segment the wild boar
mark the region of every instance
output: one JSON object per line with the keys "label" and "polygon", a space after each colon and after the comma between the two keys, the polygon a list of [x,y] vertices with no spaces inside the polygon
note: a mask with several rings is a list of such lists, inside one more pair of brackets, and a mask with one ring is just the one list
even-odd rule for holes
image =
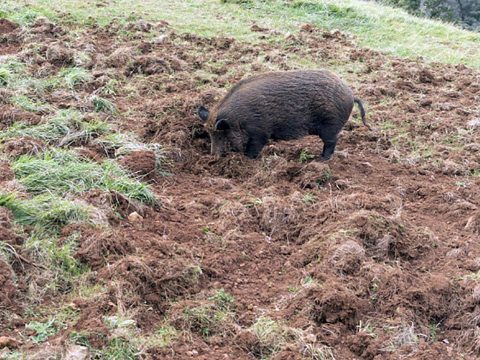
{"label": "wild boar", "polygon": [[365,118],[365,111],[361,100],[355,97],[349,87],[337,75],[325,70],[272,72],[247,78],[237,83],[211,111],[202,106],[198,109],[198,113],[210,135],[211,141],[211,154],[221,156],[230,151],[243,153],[250,158],[257,158],[261,151],[268,141],[296,139],[308,135],[318,135],[323,141],[324,145],[320,160],[329,160],[334,152],[339,132],[350,117],[354,104],[358,104],[363,124],[368,127]]}

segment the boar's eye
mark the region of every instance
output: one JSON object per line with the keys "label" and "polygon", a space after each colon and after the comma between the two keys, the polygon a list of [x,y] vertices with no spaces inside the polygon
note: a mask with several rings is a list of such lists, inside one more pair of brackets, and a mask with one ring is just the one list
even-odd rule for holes
{"label": "boar's eye", "polygon": [[205,122],[208,118],[209,114],[209,110],[206,108],[202,106],[200,106],[198,110],[198,114],[201,119],[201,120]]}
{"label": "boar's eye", "polygon": [[228,130],[230,127],[229,123],[224,119],[219,119],[215,124],[214,128],[216,129],[214,130]]}

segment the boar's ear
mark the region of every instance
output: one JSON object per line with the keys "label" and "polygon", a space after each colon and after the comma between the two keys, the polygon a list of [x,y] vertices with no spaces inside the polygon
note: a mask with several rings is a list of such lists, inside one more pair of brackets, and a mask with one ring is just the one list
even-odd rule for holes
{"label": "boar's ear", "polygon": [[215,130],[228,130],[230,127],[229,123],[224,119],[219,119],[215,124]]}
{"label": "boar's ear", "polygon": [[200,106],[198,109],[198,114],[201,119],[203,122],[207,121],[209,114],[209,110],[203,106]]}

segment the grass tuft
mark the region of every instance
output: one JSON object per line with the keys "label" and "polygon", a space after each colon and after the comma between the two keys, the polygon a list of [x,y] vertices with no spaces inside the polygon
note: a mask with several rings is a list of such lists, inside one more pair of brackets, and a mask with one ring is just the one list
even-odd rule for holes
{"label": "grass tuft", "polygon": [[211,304],[200,306],[185,308],[183,312],[183,319],[188,328],[204,337],[208,337],[213,335],[222,333],[226,327],[232,320],[232,313],[225,310],[217,309],[215,305]]}
{"label": "grass tuft", "polygon": [[163,148],[160,144],[154,143],[145,144],[136,139],[132,134],[118,133],[106,133],[105,135],[101,136],[94,140],[93,144],[101,146],[106,154],[116,157],[127,155],[134,151],[143,150],[150,150],[154,152],[155,156],[155,166],[157,174],[168,175],[168,173],[165,169],[168,165],[168,160],[165,155]]}
{"label": "grass tuft", "polygon": [[9,70],[5,68],[0,68],[0,87],[3,87],[7,85],[11,76],[11,74]]}
{"label": "grass tuft", "polygon": [[10,100],[10,102],[14,105],[19,107],[26,111],[35,112],[47,112],[50,110],[50,106],[31,99],[31,98],[25,95],[14,95]]}
{"label": "grass tuft", "polygon": [[94,107],[95,111],[100,112],[104,112],[113,114],[117,113],[117,109],[115,105],[110,101],[106,99],[96,95],[92,95],[94,96],[91,96],[91,100]]}
{"label": "grass tuft", "polygon": [[26,187],[27,191],[34,194],[55,194],[59,196],[64,196],[68,194],[80,194],[89,190],[96,189],[119,192],[129,198],[151,205],[156,203],[154,194],[149,190],[148,186],[135,179],[131,178],[114,160],[106,160],[101,164],[82,158],[69,151],[51,150],[40,156],[23,155],[13,163],[12,167],[19,182]]}
{"label": "grass tuft", "polygon": [[315,157],[315,155],[311,153],[308,149],[302,149],[299,156],[299,162],[301,163],[305,163],[310,161],[314,159]]}
{"label": "grass tuft", "polygon": [[260,347],[259,351],[261,356],[267,356],[276,352],[280,351],[287,342],[287,336],[288,334],[285,328],[281,326],[278,322],[270,318],[265,316],[260,316],[256,321],[251,327],[250,330],[255,335],[258,340]]}
{"label": "grass tuft", "polygon": [[46,193],[29,199],[19,198],[14,193],[6,194],[0,193],[0,206],[4,206],[12,211],[17,222],[23,225],[34,225],[46,229],[57,230],[61,227],[70,223],[86,221],[88,218],[89,210],[86,206],[63,199],[50,193]]}
{"label": "grass tuft", "polygon": [[108,124],[98,120],[94,120],[89,122],[83,121],[81,113],[76,110],[59,110],[49,121],[37,125],[31,126],[21,123],[16,123],[11,126],[5,131],[0,134],[0,141],[17,137],[29,137],[37,139],[51,145],[56,144],[59,146],[67,146],[76,143],[86,143],[108,132],[110,128]]}
{"label": "grass tuft", "polygon": [[233,308],[235,299],[234,298],[231,294],[227,292],[223,289],[221,289],[217,291],[208,299],[214,302],[216,306],[220,309],[227,310]]}
{"label": "grass tuft", "polygon": [[92,75],[85,69],[78,67],[69,68],[63,69],[59,72],[59,76],[62,80],[62,81],[68,88],[73,89],[77,86],[88,82],[92,80]]}
{"label": "grass tuft", "polygon": [[55,318],[51,318],[46,322],[41,322],[33,321],[27,324],[25,328],[28,330],[32,330],[35,334],[32,338],[34,343],[40,343],[44,342],[51,336],[57,333],[57,330],[55,326]]}
{"label": "grass tuft", "polygon": [[101,358],[107,360],[134,360],[138,359],[139,353],[137,349],[130,341],[120,338],[115,338],[110,341],[105,349],[101,353]]}

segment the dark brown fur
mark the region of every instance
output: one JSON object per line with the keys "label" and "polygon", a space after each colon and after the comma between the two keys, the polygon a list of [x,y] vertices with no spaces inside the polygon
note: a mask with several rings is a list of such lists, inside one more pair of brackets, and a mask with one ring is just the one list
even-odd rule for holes
{"label": "dark brown fur", "polygon": [[325,70],[305,71],[273,72],[244,79],[235,85],[211,112],[201,106],[199,116],[205,121],[205,125],[210,134],[212,142],[212,154],[222,155],[229,151],[242,152],[252,158],[256,158],[269,139],[276,140],[286,140],[299,138],[308,135],[318,135],[324,142],[322,160],[328,160],[332,155],[336,145],[338,134],[350,116],[355,101],[359,105],[363,121],[365,125],[365,113],[361,101],[354,97],[350,88],[334,74]]}

